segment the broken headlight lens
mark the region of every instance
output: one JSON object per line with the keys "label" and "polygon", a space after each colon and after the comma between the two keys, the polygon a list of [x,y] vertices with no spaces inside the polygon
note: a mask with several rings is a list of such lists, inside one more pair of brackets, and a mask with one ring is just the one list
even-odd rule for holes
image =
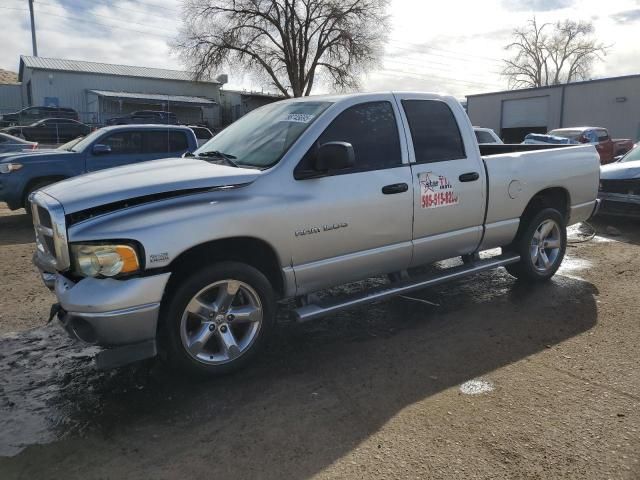
{"label": "broken headlight lens", "polygon": [[140,264],[136,250],[132,246],[126,245],[72,245],[71,248],[75,273],[82,276],[89,277],[113,277],[122,274],[128,274],[137,272],[140,268]]}

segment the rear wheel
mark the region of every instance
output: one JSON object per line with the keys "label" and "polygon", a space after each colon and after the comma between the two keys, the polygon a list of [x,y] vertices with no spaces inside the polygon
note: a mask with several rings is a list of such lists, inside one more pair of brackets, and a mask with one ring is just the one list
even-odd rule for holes
{"label": "rear wheel", "polygon": [[528,222],[525,228],[514,242],[508,249],[520,255],[520,262],[505,267],[509,273],[517,278],[533,281],[544,281],[550,279],[559,268],[565,254],[567,241],[565,221],[560,212],[552,208],[545,208],[532,217]]}
{"label": "rear wheel", "polygon": [[225,262],[206,267],[185,279],[169,296],[164,307],[161,326],[169,363],[192,374],[205,375],[215,375],[228,373],[244,366],[261,350],[273,325],[275,316],[275,299],[272,287],[266,277],[258,270],[248,265],[234,262]]}

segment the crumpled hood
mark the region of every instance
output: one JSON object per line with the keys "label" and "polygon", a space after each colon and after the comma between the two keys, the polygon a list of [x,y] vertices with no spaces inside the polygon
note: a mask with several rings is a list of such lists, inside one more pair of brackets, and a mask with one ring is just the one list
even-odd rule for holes
{"label": "crumpled hood", "polygon": [[103,170],[69,179],[52,185],[42,190],[62,203],[66,215],[99,206],[145,196],[177,191],[236,185],[253,182],[260,174],[259,170],[239,168],[214,164],[201,160],[189,158],[171,158],[144,162]]}
{"label": "crumpled hood", "polygon": [[640,178],[640,160],[636,161],[612,163],[601,167],[601,173],[600,178],[606,180],[614,180],[633,179]]}

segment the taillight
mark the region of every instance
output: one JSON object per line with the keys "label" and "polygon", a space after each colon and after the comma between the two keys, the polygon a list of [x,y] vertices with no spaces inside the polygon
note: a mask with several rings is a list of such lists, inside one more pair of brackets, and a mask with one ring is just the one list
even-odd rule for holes
{"label": "taillight", "polygon": [[37,141],[36,143],[33,143],[32,146],[31,150],[36,150],[38,145]]}

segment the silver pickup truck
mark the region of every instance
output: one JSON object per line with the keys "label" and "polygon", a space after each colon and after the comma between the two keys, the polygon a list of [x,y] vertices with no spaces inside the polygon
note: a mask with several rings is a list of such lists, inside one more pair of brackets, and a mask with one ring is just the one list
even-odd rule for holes
{"label": "silver pickup truck", "polygon": [[[528,145],[478,145],[467,114],[453,97],[422,93],[378,93],[293,99],[266,105],[235,122],[190,156],[131,165],[88,174],[46,187],[30,196],[38,246],[33,259],[59,300],[52,310],[73,338],[106,347],[96,358],[99,367],[107,368],[154,356],[160,349],[171,364],[195,373],[220,374],[244,365],[264,347],[273,328],[277,305],[281,300],[296,299],[292,314],[297,321],[308,321],[348,307],[382,299],[493,268],[504,267],[514,276],[529,281],[545,281],[555,274],[565,254],[567,225],[588,219],[596,210],[600,160],[593,146],[555,147]],[[345,297],[318,296],[315,292],[378,275],[388,275],[388,284]],[[434,275],[415,275],[416,267],[452,257],[462,257],[462,264]],[[502,254],[480,259],[479,252],[501,246]]]}

